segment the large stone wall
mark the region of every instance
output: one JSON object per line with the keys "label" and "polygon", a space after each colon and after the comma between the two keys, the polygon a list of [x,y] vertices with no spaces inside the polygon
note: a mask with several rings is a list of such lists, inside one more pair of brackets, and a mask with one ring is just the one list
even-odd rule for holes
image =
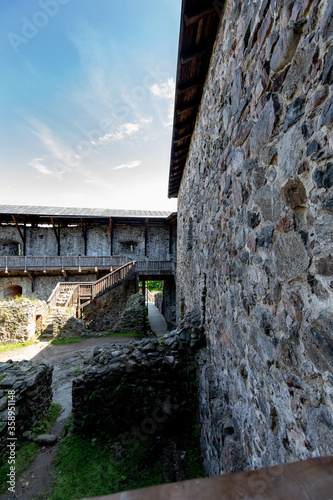
{"label": "large stone wall", "polygon": [[[13,440],[7,442],[7,438],[12,438],[21,439],[25,437],[25,433],[31,434],[31,432],[38,421],[49,408],[52,398],[52,377],[53,367],[46,364],[41,364],[30,361],[14,362],[10,361],[6,363],[0,363],[0,456],[6,451],[8,452],[7,444],[13,444]],[[12,412],[15,412],[15,429],[14,434],[8,435],[8,422],[13,423]]]}
{"label": "large stone wall", "polygon": [[253,468],[333,453],[333,387],[332,366],[333,344],[332,216],[333,154],[332,32],[333,4],[326,0],[256,1],[226,0],[196,127],[179,194],[178,225],[178,310],[181,317],[196,306],[200,307],[208,342],[207,363],[201,374],[201,407],[202,437],[207,473],[212,474]]}
{"label": "large stone wall", "polygon": [[68,277],[67,281],[63,274],[59,273],[60,274],[33,276],[33,284],[29,277],[18,276],[0,277],[0,300],[6,299],[5,298],[7,287],[18,286],[22,287],[22,295],[30,298],[34,298],[46,301],[48,300],[57,284],[64,281],[77,282],[82,281],[86,282],[95,281],[99,278],[96,273],[88,274],[80,273],[82,274],[73,274]]}
{"label": "large stone wall", "polygon": [[[170,260],[175,258],[175,246],[176,230],[171,235],[172,243],[170,256],[170,232],[168,223],[158,223],[150,220],[148,226],[147,251],[145,256],[145,223],[132,225],[124,223],[113,223],[113,255],[120,255],[139,260]],[[53,227],[49,226],[32,227],[28,226],[26,230],[27,238],[27,256],[54,256],[58,254],[58,245]],[[109,225],[87,226],[87,256],[111,256],[111,242]],[[61,229],[61,256],[85,256],[85,244],[81,225]],[[22,243],[16,228],[12,226],[1,226],[0,231],[0,255],[19,255],[19,244],[22,252]]]}
{"label": "large stone wall", "polygon": [[120,322],[122,314],[130,297],[136,293],[136,279],[131,279],[123,284],[107,292],[83,309],[83,317],[88,329],[95,331],[122,331],[118,329],[118,323]]}
{"label": "large stone wall", "polygon": [[0,343],[7,344],[11,344],[24,342],[33,339],[38,333],[41,334],[48,315],[48,307],[46,302],[37,300],[32,301],[25,298],[24,299],[4,301],[0,301]]}

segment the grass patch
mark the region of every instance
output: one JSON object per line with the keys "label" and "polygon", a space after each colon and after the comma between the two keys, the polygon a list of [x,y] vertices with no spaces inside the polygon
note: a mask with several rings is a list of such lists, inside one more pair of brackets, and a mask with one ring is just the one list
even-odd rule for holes
{"label": "grass patch", "polygon": [[[33,442],[22,442],[24,443],[17,442],[15,462],[16,472],[16,482],[32,464],[41,446]],[[61,410],[61,405],[52,402],[48,411],[45,415],[32,430],[35,437],[41,434],[50,432]],[[4,493],[7,489],[7,475],[9,472],[9,465],[6,457],[3,457],[1,461],[0,470],[0,494]]]}
{"label": "grass patch", "polygon": [[62,440],[59,449],[56,464],[56,480],[54,490],[49,500],[73,500],[79,498],[110,494],[125,490],[134,489],[160,484],[162,479],[161,470],[161,465],[151,453],[151,447],[153,443],[149,440],[141,445],[139,449],[122,459],[116,459],[112,447],[115,443],[111,440],[107,441],[101,438],[94,440],[72,436]]}
{"label": "grass patch", "polygon": [[11,351],[25,347],[36,344],[39,342],[35,339],[33,339],[22,343],[21,343],[6,345],[0,344],[0,353],[4,352]]}
{"label": "grass patch", "polygon": [[81,342],[84,339],[82,338],[74,337],[76,338],[55,339],[50,342],[50,343],[54,345],[67,345],[69,344]]}

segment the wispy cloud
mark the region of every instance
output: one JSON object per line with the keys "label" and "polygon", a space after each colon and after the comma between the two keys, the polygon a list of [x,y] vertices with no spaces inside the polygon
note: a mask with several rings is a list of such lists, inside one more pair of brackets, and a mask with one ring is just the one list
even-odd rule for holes
{"label": "wispy cloud", "polygon": [[159,99],[167,102],[167,119],[163,121],[164,126],[168,128],[172,126],[173,120],[174,103],[175,95],[175,81],[173,78],[169,77],[165,82],[153,84],[150,88],[150,91],[153,96]]}
{"label": "wispy cloud", "polygon": [[164,82],[160,84],[156,83],[151,86],[150,89],[151,92],[154,96],[165,99],[172,99],[174,98],[175,90],[175,83],[174,79],[170,77]]}
{"label": "wispy cloud", "polygon": [[113,170],[129,169],[135,168],[139,167],[142,163],[141,161],[131,161],[133,162],[124,163],[119,165],[115,167],[114,168]]}

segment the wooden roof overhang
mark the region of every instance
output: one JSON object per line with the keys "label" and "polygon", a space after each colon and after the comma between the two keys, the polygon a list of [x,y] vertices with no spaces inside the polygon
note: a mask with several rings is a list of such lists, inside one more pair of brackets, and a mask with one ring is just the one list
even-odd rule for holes
{"label": "wooden roof overhang", "polygon": [[210,0],[183,0],[182,7],[176,88],[171,157],[168,194],[169,198],[177,197],[190,146],[191,139],[202,97],[203,89],[218,28],[222,1]]}
{"label": "wooden roof overhang", "polygon": [[48,207],[5,206],[0,206],[0,224],[15,224],[17,226],[23,224],[30,224],[34,226],[43,225],[47,225],[60,226],[64,227],[74,225],[94,225],[109,224],[110,219],[115,223],[134,225],[142,224],[147,220],[154,223],[160,224],[169,223],[176,215],[169,212],[155,211],[114,210],[92,209],[84,209]]}

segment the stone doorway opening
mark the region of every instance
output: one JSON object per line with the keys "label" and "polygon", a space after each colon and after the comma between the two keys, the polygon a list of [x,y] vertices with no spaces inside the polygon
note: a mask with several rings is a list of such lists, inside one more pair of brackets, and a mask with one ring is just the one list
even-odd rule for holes
{"label": "stone doorway opening", "polygon": [[17,285],[10,285],[6,287],[4,291],[4,299],[8,299],[23,295],[22,294],[22,287]]}

